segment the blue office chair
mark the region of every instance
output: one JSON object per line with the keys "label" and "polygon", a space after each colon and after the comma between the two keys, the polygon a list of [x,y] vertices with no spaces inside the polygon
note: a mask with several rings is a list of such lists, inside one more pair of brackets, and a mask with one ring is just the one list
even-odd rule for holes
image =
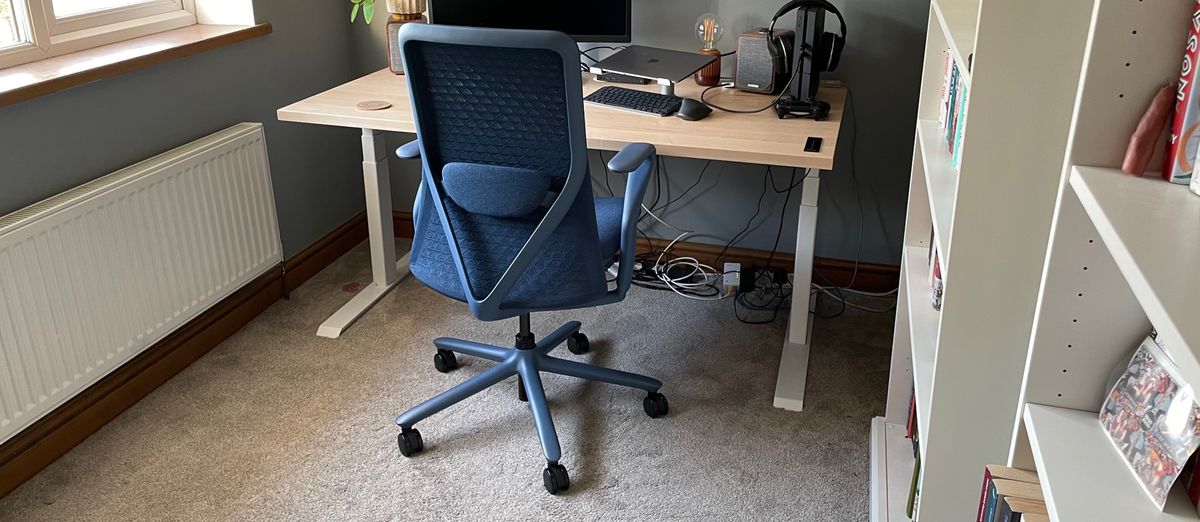
{"label": "blue office chair", "polygon": [[[631,144],[609,161],[609,169],[629,175],[624,198],[592,198],[577,45],[563,33],[408,24],[400,31],[400,46],[412,98],[418,139],[396,151],[401,158],[422,159],[422,183],[414,209],[415,236],[410,256],[411,274],[436,291],[466,304],[479,320],[490,321],[520,317],[514,348],[448,338],[435,339],[434,367],[443,374],[457,367],[456,352],[497,362],[495,366],[398,416],[399,449],[407,457],[423,451],[423,440],[415,424],[516,374],[521,400],[528,400],[547,463],[542,482],[551,495],[569,489],[569,480],[539,374],[547,372],[646,390],[643,408],[650,417],[660,417],[669,411],[660,380],[552,357],[548,353],[565,342],[573,353],[587,353],[589,344],[577,321],[568,322],[538,342],[530,330],[530,312],[594,307],[622,301],[630,287],[636,247],[636,222],[655,158],[655,149],[649,144]],[[619,257],[616,281],[606,281],[606,269]]]}

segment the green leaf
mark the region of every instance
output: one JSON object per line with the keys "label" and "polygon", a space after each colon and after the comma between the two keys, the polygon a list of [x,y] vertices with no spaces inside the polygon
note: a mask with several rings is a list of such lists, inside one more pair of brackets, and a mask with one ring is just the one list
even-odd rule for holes
{"label": "green leaf", "polygon": [[366,23],[369,24],[372,22],[374,13],[374,2],[369,2],[364,4],[364,18]]}
{"label": "green leaf", "polygon": [[357,4],[363,1],[364,0],[351,0],[352,3]]}
{"label": "green leaf", "polygon": [[350,22],[353,23],[357,20],[356,19],[357,15],[360,8],[360,4],[356,3],[355,3],[352,10],[350,17]]}

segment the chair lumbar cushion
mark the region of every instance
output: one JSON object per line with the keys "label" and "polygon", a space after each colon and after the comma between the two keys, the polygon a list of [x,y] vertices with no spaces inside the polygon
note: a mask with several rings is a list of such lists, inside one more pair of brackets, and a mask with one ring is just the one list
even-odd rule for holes
{"label": "chair lumbar cushion", "polygon": [[496,217],[516,217],[528,215],[539,207],[545,200],[552,181],[550,175],[534,170],[505,166],[454,162],[444,165],[442,173],[442,184],[446,193],[456,204],[469,212]]}

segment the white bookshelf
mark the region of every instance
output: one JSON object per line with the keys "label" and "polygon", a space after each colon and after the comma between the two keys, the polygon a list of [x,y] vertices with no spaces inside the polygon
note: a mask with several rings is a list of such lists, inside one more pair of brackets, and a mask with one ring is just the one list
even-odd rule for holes
{"label": "white bookshelf", "polygon": [[934,234],[938,241],[938,247],[940,251],[949,253],[949,242],[959,176],[952,164],[951,156],[936,120],[920,119],[917,125],[917,137],[928,196]]}
{"label": "white bookshelf", "polygon": [[966,83],[970,84],[969,57],[974,53],[981,4],[980,0],[942,0],[931,3],[932,19],[936,20],[950,50],[964,77]]}
{"label": "white bookshelf", "polygon": [[[940,315],[930,304],[931,299],[927,293],[909,291],[905,294],[908,301],[909,328],[911,349],[913,392],[916,398],[917,421],[919,426],[929,426],[930,399],[932,394],[934,364],[936,359],[937,337]],[[926,264],[929,253],[929,248],[913,247],[905,247],[903,255],[904,276],[906,288],[928,288]],[[921,454],[925,455],[925,445],[919,437]]]}
{"label": "white bookshelf", "polygon": [[[1040,278],[1045,255],[1094,0],[933,0],[929,12],[904,242],[903,263],[886,414],[875,422],[888,429],[874,429],[873,445],[885,446],[884,435],[905,429],[911,399],[915,398],[922,465],[917,521],[974,520],[982,472],[986,464],[1004,462],[1010,452],[1012,413],[1016,411]],[[947,50],[959,68],[968,91],[957,171],[938,121]],[[932,309],[928,279],[931,235],[941,253],[945,287],[941,312]],[[872,521],[903,522],[903,498],[873,494]],[[884,477],[912,477],[912,462],[873,458],[872,481],[892,480]],[[872,492],[887,489],[873,483]]]}
{"label": "white bookshelf", "polygon": [[1200,198],[1182,186],[1163,182],[1158,178],[1133,178],[1114,169],[1075,167],[1070,178],[1070,184],[1140,305],[1169,348],[1186,381],[1200,384],[1200,356],[1196,352],[1200,347]]}
{"label": "white bookshelf", "polygon": [[872,488],[871,493],[872,505],[886,506],[886,513],[879,513],[881,520],[907,520],[906,505],[915,458],[913,454],[911,442],[906,436],[905,426],[888,423],[880,416],[872,420],[871,431],[872,443],[871,448]]}
{"label": "white bookshelf", "polygon": [[[1043,494],[1049,512],[1055,513],[1056,520],[1086,521],[1193,522],[1197,516],[1184,491],[1178,488],[1172,490],[1165,508],[1161,513],[1139,486],[1097,421],[1095,413],[1049,406],[1028,405],[1024,414],[1024,422],[1028,429],[1030,443],[1040,480],[1044,483]],[[1095,481],[1093,477],[1109,477],[1111,480]]]}
{"label": "white bookshelf", "polygon": [[1200,324],[1188,321],[1200,308],[1200,200],[1185,187],[1167,183],[1152,173],[1138,179],[1118,171],[1129,137],[1158,88],[1177,76],[1194,0],[1129,1],[1097,0],[1089,30],[1089,48],[1074,106],[1069,143],[1060,174],[1060,189],[1037,301],[1037,311],[1010,442],[1009,466],[1038,470],[1052,521],[1200,520],[1180,489],[1173,491],[1165,512],[1159,512],[1143,491],[1099,423],[1098,414],[1111,373],[1132,353],[1153,325],[1165,341],[1167,353],[1176,361],[1186,382],[1200,385]]}

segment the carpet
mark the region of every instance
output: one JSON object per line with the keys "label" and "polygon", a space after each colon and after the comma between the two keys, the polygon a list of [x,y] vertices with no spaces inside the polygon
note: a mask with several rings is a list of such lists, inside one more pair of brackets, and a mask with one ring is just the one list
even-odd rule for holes
{"label": "carpet", "polygon": [[641,411],[644,392],[550,375],[543,376],[571,481],[570,492],[551,497],[540,484],[544,462],[527,406],[518,401],[514,378],[418,424],[427,450],[406,460],[396,450],[396,414],[486,369],[491,363],[460,355],[460,369],[444,375],[432,369],[433,337],[450,336],[497,344],[511,343],[517,320],[487,323],[474,320],[463,305],[442,297],[409,277],[338,340],[315,337],[316,327],[370,279],[366,244],[352,251],[17,490],[0,501],[0,520],[42,521],[89,520],[734,520],[860,521],[868,518],[869,419],[883,413],[894,315],[849,311],[839,318],[816,322],[805,409],[801,414],[771,407],[786,318],[764,326],[745,325],[734,319],[731,301],[692,302],[669,293],[634,288],[624,303],[587,310],[534,315],[533,332],[543,335],[569,319],[581,320],[593,353],[577,357],[560,346],[554,355],[651,375],[663,381],[671,414],[652,420]]}

